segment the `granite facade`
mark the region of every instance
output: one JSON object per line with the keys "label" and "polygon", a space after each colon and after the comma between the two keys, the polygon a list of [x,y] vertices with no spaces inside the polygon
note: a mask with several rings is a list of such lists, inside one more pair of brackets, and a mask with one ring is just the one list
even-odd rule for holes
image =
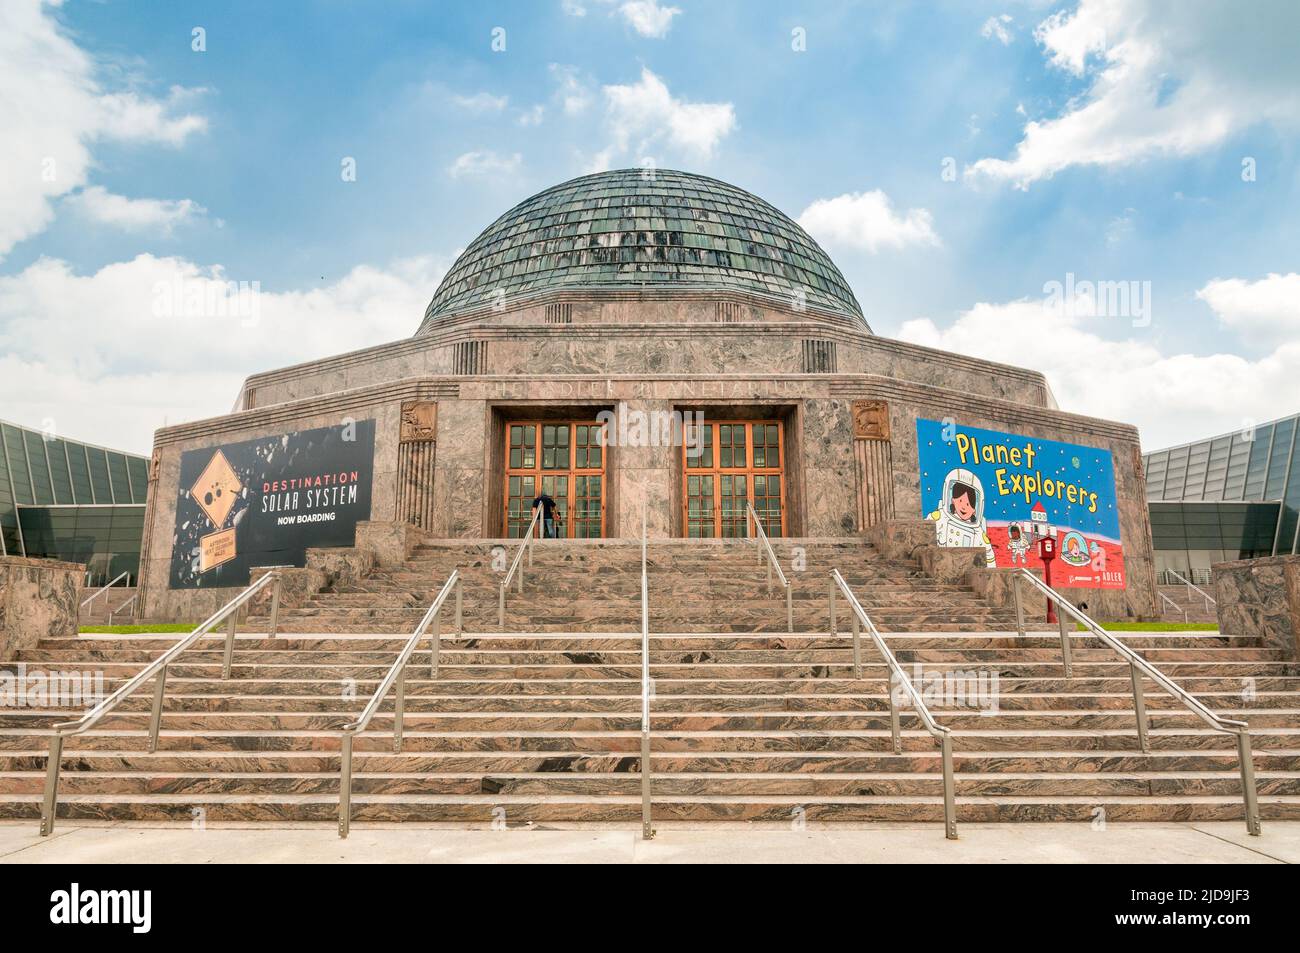
{"label": "granite facade", "polygon": [[[229,590],[167,590],[180,454],[188,449],[372,416],[377,421],[372,521],[394,522],[411,474],[402,464],[403,419],[410,440],[413,406],[422,406],[429,437],[436,433],[436,453],[423,461],[422,529],[410,529],[410,537],[472,539],[501,536],[504,421],[560,413],[589,418],[618,407],[634,412],[700,411],[715,419],[779,419],[784,427],[787,535],[843,538],[871,530],[870,522],[892,515],[907,523],[920,516],[914,418],[957,415],[967,424],[1108,448],[1114,454],[1129,586],[1127,591],[1085,590],[1078,594],[1100,618],[1154,618],[1156,600],[1137,434],[1133,427],[1059,412],[1041,374],[880,338],[840,314],[783,309],[773,301],[730,295],[648,293],[585,299],[570,293],[545,295],[501,312],[486,310],[448,317],[416,338],[249,378],[236,414],[160,430],[156,439],[157,479],[146,520],[144,606],[150,618],[199,618],[229,598]],[[653,445],[609,447],[606,462],[607,533],[626,538],[640,535],[643,504],[651,537],[682,536],[681,448]],[[485,373],[456,374],[455,344],[486,341]],[[553,299],[571,303],[571,324],[545,324],[542,315]],[[833,371],[806,372],[808,339],[834,344],[814,351],[817,361],[833,360]],[[951,576],[961,556],[928,555],[934,571]],[[724,299],[730,309],[725,323],[717,315]]]}

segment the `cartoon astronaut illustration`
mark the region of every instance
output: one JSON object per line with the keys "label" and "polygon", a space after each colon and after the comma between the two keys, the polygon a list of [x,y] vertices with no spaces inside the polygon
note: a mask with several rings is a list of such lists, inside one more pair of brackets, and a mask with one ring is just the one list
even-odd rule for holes
{"label": "cartoon astronaut illustration", "polygon": [[1034,541],[1033,529],[1024,527],[1022,523],[1017,521],[1012,521],[1007,525],[1008,535],[1008,547],[1012,564],[1019,560],[1023,565],[1027,565],[1027,556]]}
{"label": "cartoon astronaut illustration", "polygon": [[1093,541],[1090,545],[1091,559],[1091,569],[1095,572],[1104,574],[1107,570],[1107,551],[1097,541]]}
{"label": "cartoon astronaut illustration", "polygon": [[927,517],[936,522],[936,539],[940,546],[983,546],[986,553],[986,566],[996,568],[995,553],[987,532],[984,514],[984,492],[981,482],[972,471],[960,467],[950,471],[945,478],[940,508]]}

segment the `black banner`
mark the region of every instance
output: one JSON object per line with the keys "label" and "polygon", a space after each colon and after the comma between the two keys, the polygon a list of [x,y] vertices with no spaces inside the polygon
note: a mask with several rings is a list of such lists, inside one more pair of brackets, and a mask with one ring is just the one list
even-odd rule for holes
{"label": "black banner", "polygon": [[182,453],[170,577],[171,589],[246,586],[252,567],[279,565],[303,566],[308,547],[342,547],[354,544],[356,523],[371,518],[375,424],[373,419],[271,436]]}

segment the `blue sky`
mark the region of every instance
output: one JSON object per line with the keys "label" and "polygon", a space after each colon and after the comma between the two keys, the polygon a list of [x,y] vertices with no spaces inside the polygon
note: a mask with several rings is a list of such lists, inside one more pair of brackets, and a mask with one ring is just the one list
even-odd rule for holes
{"label": "blue sky", "polygon": [[[1148,449],[1300,410],[1300,304],[1297,133],[1300,105],[1296,4],[1259,2],[1233,14],[1225,4],[1116,0],[1110,3],[891,3],[562,0],[463,3],[319,2],[136,3],[14,0],[0,14],[0,129],[17,148],[0,190],[0,335],[0,417],[145,452],[155,426],[227,411],[245,374],[412,334],[443,270],[482,227],[523,197],[594,168],[655,164],[711,174],[759,194],[803,223],[842,267],[876,332],[1043,370],[1064,409],[1138,423]],[[259,282],[262,303],[255,325],[206,342],[207,319],[157,312],[158,288],[170,280]],[[1047,305],[1048,285],[1068,277],[1130,287],[1138,304],[1118,310],[1088,296]],[[355,182],[340,176],[344,159],[356,159]],[[206,50],[193,50],[195,27],[203,28]]]}

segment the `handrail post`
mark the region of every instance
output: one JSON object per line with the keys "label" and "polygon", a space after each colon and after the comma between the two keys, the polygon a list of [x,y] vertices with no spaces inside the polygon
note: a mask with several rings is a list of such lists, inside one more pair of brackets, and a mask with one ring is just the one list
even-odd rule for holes
{"label": "handrail post", "polygon": [[941,752],[943,779],[945,829],[946,839],[958,840],[956,825],[955,796],[955,787],[951,738],[948,733],[944,733],[941,742]]}
{"label": "handrail post", "polygon": [[505,628],[505,610],[506,588],[506,583],[503,579],[499,590],[498,607],[498,627],[502,632]]}
{"label": "handrail post", "polygon": [[1245,729],[1237,731],[1240,772],[1242,779],[1246,826],[1250,835],[1259,836],[1261,832],[1260,818],[1250,738],[1249,732]]}
{"label": "handrail post", "polygon": [[[770,597],[772,593],[772,569],[770,561],[766,561],[766,594]],[[763,555],[761,551],[759,555]]]}
{"label": "handrail post", "polygon": [[887,691],[890,708],[892,742],[894,753],[900,756],[903,752],[901,733],[900,716],[895,691],[894,676],[891,672],[887,685]]}
{"label": "handrail post", "polygon": [[340,838],[347,838],[350,827],[350,807],[352,783],[352,765],[353,733],[349,731],[344,731],[342,737],[340,781],[339,834]]}
{"label": "handrail post", "polygon": [[273,638],[277,636],[282,592],[282,578],[279,570],[274,570],[273,574],[275,578],[273,586],[269,628],[269,637]]}
{"label": "handrail post", "polygon": [[837,588],[833,574],[829,583],[829,633],[832,638],[836,638],[838,634],[837,629],[836,592]]}
{"label": "handrail post", "polygon": [[57,793],[64,736],[56,730],[51,736],[48,756],[47,775],[43,803],[40,831],[41,836],[48,836],[54,829],[57,810]]}
{"label": "handrail post", "polygon": [[230,613],[227,629],[227,636],[224,650],[222,678],[229,679],[231,675],[234,643],[236,634],[238,612],[237,608]]}
{"label": "handrail post", "polygon": [[788,632],[794,633],[793,618],[792,586],[788,581],[785,588],[787,614]]}
{"label": "handrail post", "polygon": [[1060,633],[1064,671],[1066,679],[1072,677],[1072,659],[1070,641],[1069,627],[1073,626],[1073,617],[1061,610],[1059,600],[1057,604],[1058,625]]}
{"label": "handrail post", "polygon": [[463,620],[463,579],[458,576],[456,584],[455,605],[455,632],[458,637],[462,635],[464,631]]}
{"label": "handrail post", "polygon": [[394,752],[401,752],[404,722],[405,686],[407,667],[404,663],[399,671],[396,683],[394,738]]}
{"label": "handrail post", "polygon": [[1146,710],[1142,680],[1142,674],[1137,664],[1130,662],[1135,712],[1137,723],[1138,736],[1140,748],[1144,752],[1149,751],[1148,732],[1148,720]]}
{"label": "handrail post", "polygon": [[441,642],[441,626],[440,622],[441,608],[434,616],[431,623],[431,634],[430,638],[432,659],[431,664],[431,678],[435,679],[439,678]]}
{"label": "handrail post", "polygon": [[642,837],[646,840],[652,839],[655,834],[652,823],[651,798],[651,765],[650,734],[648,728],[642,731],[641,742],[641,783],[642,805]]}
{"label": "handrail post", "polygon": [[[861,670],[861,659],[860,636],[859,627],[855,624],[854,631],[854,637],[852,641],[852,652],[854,679],[859,681],[862,677]],[[834,614],[834,592],[832,592],[832,617]]]}
{"label": "handrail post", "polygon": [[168,672],[168,665],[162,665],[155,679],[155,688],[151,712],[149,731],[148,752],[152,753],[156,752],[159,735],[166,681]]}
{"label": "handrail post", "polygon": [[1017,625],[1017,629],[1019,637],[1024,638],[1026,634],[1022,597],[1020,583],[1018,575],[1013,575],[1011,585],[1013,591]]}

